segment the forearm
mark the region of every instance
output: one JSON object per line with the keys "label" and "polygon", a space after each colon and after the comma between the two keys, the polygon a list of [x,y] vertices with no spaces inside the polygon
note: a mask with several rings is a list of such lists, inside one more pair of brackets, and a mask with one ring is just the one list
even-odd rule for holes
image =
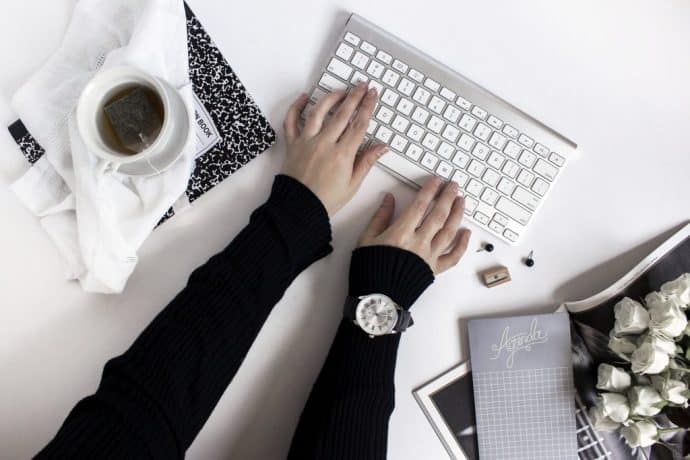
{"label": "forearm", "polygon": [[[268,201],[254,212],[249,224],[226,249],[193,272],[186,287],[151,323],[126,353],[106,364],[98,391],[76,406],[55,438],[41,454],[47,458],[77,456],[98,452],[98,458],[116,458],[127,452],[129,458],[181,458],[205,422],[237,370],[271,310],[295,277],[310,264],[330,252],[330,226],[326,212],[319,201],[307,188],[290,178],[279,176]],[[103,446],[118,446],[109,451]]]}
{"label": "forearm", "polygon": [[[342,320],[328,356],[303,412],[291,446],[289,459],[383,459],[386,455],[389,419],[395,404],[394,375],[400,338],[399,334],[370,338],[357,326],[346,320]],[[349,291],[352,296],[380,293],[389,296],[405,308],[409,308],[428,285],[433,282],[433,275],[427,264],[414,254],[396,248],[379,246],[357,249],[353,255]]]}

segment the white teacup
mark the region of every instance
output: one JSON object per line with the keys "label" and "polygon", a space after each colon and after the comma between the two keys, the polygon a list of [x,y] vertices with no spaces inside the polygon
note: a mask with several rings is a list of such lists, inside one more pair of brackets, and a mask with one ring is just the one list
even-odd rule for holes
{"label": "white teacup", "polygon": [[[160,166],[152,167],[152,163],[161,164],[161,157],[169,158],[173,161],[163,161],[163,166],[169,166],[179,155],[192,134],[189,114],[179,93],[166,82],[133,67],[119,66],[101,71],[86,85],[78,101],[76,117],[78,130],[87,149],[102,160],[110,164],[115,170],[136,175],[146,175],[160,171]],[[142,86],[154,92],[162,105],[162,126],[158,135],[148,147],[139,153],[127,153],[115,148],[114,135],[106,126],[107,122],[104,107],[116,95],[131,88]],[[143,163],[143,168],[134,166],[138,162]],[[152,172],[145,164],[154,168]]]}

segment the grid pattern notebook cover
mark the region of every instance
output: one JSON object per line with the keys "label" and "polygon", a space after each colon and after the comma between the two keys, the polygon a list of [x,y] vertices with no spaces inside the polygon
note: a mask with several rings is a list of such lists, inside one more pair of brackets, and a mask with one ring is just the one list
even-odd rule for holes
{"label": "grid pattern notebook cover", "polygon": [[469,323],[470,347],[479,455],[482,460],[536,459],[551,460],[578,459],[574,402],[574,388],[571,355],[570,324],[566,312],[543,315],[474,320]]}

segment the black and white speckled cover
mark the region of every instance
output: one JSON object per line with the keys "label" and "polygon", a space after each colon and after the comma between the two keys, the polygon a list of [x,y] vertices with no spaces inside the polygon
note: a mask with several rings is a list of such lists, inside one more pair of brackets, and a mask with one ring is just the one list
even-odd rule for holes
{"label": "black and white speckled cover", "polygon": [[[224,57],[187,4],[185,5],[187,19],[190,77],[194,92],[215,125],[219,139],[208,151],[196,158],[195,168],[191,176],[186,193],[190,204],[253,159],[273,145],[276,136],[274,131]],[[9,130],[26,159],[33,165],[44,154],[44,150],[26,129],[20,119],[9,126]],[[175,212],[171,209],[161,218],[161,223],[173,216]]]}

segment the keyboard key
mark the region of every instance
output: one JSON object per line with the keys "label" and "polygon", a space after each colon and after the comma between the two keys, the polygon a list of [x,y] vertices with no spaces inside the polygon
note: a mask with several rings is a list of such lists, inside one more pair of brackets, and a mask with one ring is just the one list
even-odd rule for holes
{"label": "keyboard key", "polygon": [[466,154],[458,151],[453,159],[453,163],[460,167],[464,169],[469,162],[470,161],[470,157]]}
{"label": "keyboard key", "polygon": [[487,123],[496,129],[500,129],[504,125],[503,121],[496,117],[492,115],[490,115],[487,120]]}
{"label": "keyboard key", "polygon": [[387,64],[391,64],[392,60],[392,56],[382,50],[380,50],[376,55],[377,59],[378,59]]}
{"label": "keyboard key", "polygon": [[470,115],[464,114],[460,120],[459,125],[461,128],[468,132],[472,132],[478,121]]}
{"label": "keyboard key", "polygon": [[485,170],[485,166],[480,162],[476,160],[472,160],[472,161],[468,167],[467,170],[472,176],[479,178]]}
{"label": "keyboard key", "polygon": [[494,132],[489,141],[489,145],[490,145],[497,150],[501,151],[506,144],[507,140],[507,138],[499,133],[498,132]]}
{"label": "keyboard key", "polygon": [[373,55],[376,51],[376,47],[368,42],[364,41],[361,45],[360,48],[367,53],[371,55]]}
{"label": "keyboard key", "polygon": [[415,92],[413,98],[415,101],[422,105],[426,105],[431,95],[428,91],[423,88],[419,87]]}
{"label": "keyboard key", "polygon": [[440,84],[434,80],[430,78],[427,78],[424,82],[424,86],[435,92],[439,91],[440,88]]}
{"label": "keyboard key", "polygon": [[392,149],[396,151],[401,153],[404,152],[406,146],[407,146],[408,142],[405,138],[401,136],[396,134],[393,139],[390,145]]}
{"label": "keyboard key", "polygon": [[495,208],[500,212],[504,214],[508,217],[516,221],[522,225],[527,225],[532,215],[532,214],[517,204],[510,200],[502,196],[495,204]]}
{"label": "keyboard key", "polygon": [[456,103],[463,109],[467,111],[469,111],[472,105],[469,101],[460,96],[457,97]]}
{"label": "keyboard key", "polygon": [[509,221],[506,217],[499,213],[495,213],[492,220],[498,223],[503,226],[507,226],[509,222]]}
{"label": "keyboard key", "polygon": [[492,130],[486,125],[482,123],[479,123],[475,129],[474,131],[474,135],[484,141],[487,141],[492,132]]}
{"label": "keyboard key", "polygon": [[404,63],[396,59],[393,63],[393,68],[399,71],[399,72],[406,73],[408,69],[408,66]]}
{"label": "keyboard key", "polygon": [[455,142],[458,137],[460,133],[458,129],[448,124],[443,132],[442,137],[443,137],[451,142]]}
{"label": "keyboard key", "polygon": [[327,73],[324,73],[321,78],[318,85],[325,89],[329,92],[333,92],[339,90],[343,90],[347,89],[347,85],[331,75]]}
{"label": "keyboard key", "polygon": [[387,69],[384,74],[382,78],[382,81],[386,84],[394,88],[399,80],[400,77],[398,73],[394,72],[393,70]]}
{"label": "keyboard key", "polygon": [[411,112],[414,107],[414,104],[408,99],[402,98],[398,104],[397,106],[397,110],[401,113],[407,116],[409,116]]}
{"label": "keyboard key", "polygon": [[428,105],[429,108],[434,112],[438,114],[441,114],[446,104],[442,99],[436,96],[433,96],[430,101]]}
{"label": "keyboard key", "polygon": [[443,115],[446,119],[453,123],[457,122],[461,114],[460,110],[459,110],[455,107],[449,104],[445,111]]}
{"label": "keyboard key", "polygon": [[338,48],[335,55],[348,62],[350,58],[354,52],[354,49],[350,46],[344,43],[341,43]]}
{"label": "keyboard key", "polygon": [[522,150],[522,149],[519,145],[512,141],[509,141],[506,145],[503,151],[506,155],[514,159],[516,159]]}
{"label": "keyboard key", "polygon": [[380,126],[376,133],[375,138],[386,144],[389,142],[393,135],[393,132],[385,126]]}
{"label": "keyboard key", "polygon": [[544,196],[548,191],[549,187],[549,183],[541,179],[542,178],[537,178],[532,186],[532,190],[536,193],[541,196]]}
{"label": "keyboard key", "polygon": [[486,225],[489,223],[489,217],[479,211],[477,211],[474,215],[474,219],[480,223]]}
{"label": "keyboard key", "polygon": [[534,143],[534,140],[528,136],[521,134],[518,139],[518,142],[523,145],[529,148],[531,148]]}
{"label": "keyboard key", "polygon": [[451,102],[454,102],[457,95],[452,91],[447,88],[443,87],[440,92],[440,95],[446,99]]}
{"label": "keyboard key", "polygon": [[385,68],[383,65],[376,61],[372,60],[367,69],[367,73],[373,77],[377,79],[380,79],[383,72]]}
{"label": "keyboard key", "polygon": [[380,99],[382,102],[390,106],[395,106],[396,102],[397,102],[399,97],[398,94],[393,91],[389,89],[385,89],[385,90],[383,94]]}
{"label": "keyboard key", "polygon": [[413,83],[409,80],[405,78],[403,78],[400,83],[398,87],[398,90],[402,93],[407,96],[411,96],[412,93],[415,87],[414,83]]}
{"label": "keyboard key", "polygon": [[515,183],[511,181],[506,178],[502,178],[499,183],[497,189],[502,193],[509,196],[511,195],[515,187]]}
{"label": "keyboard key", "polygon": [[516,129],[510,125],[505,125],[503,129],[503,133],[510,137],[514,139],[516,139],[519,133],[517,129]]}
{"label": "keyboard key", "polygon": [[413,123],[407,133],[407,136],[414,140],[414,141],[419,142],[424,134],[425,132],[423,128]]}
{"label": "keyboard key", "polygon": [[518,174],[520,170],[520,169],[519,165],[511,161],[509,161],[503,166],[502,171],[503,173],[512,178],[515,178]]}
{"label": "keyboard key", "polygon": [[500,235],[503,231],[505,227],[501,224],[495,221],[491,221],[488,226],[493,231],[499,234]]}
{"label": "keyboard key", "polygon": [[472,152],[473,155],[481,160],[485,160],[489,154],[491,152],[490,151],[489,147],[484,144],[480,143],[477,143],[473,149]]}
{"label": "keyboard key", "polygon": [[471,111],[472,114],[478,118],[484,120],[486,119],[488,114],[487,111],[478,106],[474,106]]}
{"label": "keyboard key", "polygon": [[324,97],[329,93],[319,88],[315,88],[311,95],[309,99],[310,103],[315,104],[316,104]]}
{"label": "keyboard key", "polygon": [[483,192],[481,197],[480,199],[484,202],[492,206],[493,206],[496,201],[498,200],[499,196],[499,194],[491,188],[487,187]]}
{"label": "keyboard key", "polygon": [[447,179],[449,178],[453,170],[452,166],[446,162],[441,161],[436,169],[436,173],[440,176]]}
{"label": "keyboard key", "polygon": [[458,141],[458,145],[464,150],[468,152],[470,152],[475,143],[475,139],[470,136],[466,134],[462,134],[462,135]]}
{"label": "keyboard key", "polygon": [[552,165],[545,161],[540,159],[536,164],[533,169],[536,173],[544,177],[549,181],[553,181],[558,173],[558,169]]}
{"label": "keyboard key", "polygon": [[440,133],[445,123],[439,118],[435,116],[432,116],[427,124],[427,127],[432,131],[438,134]]}
{"label": "keyboard key", "polygon": [[565,158],[561,156],[554,152],[549,156],[549,160],[553,163],[560,167],[562,167],[565,163]]}
{"label": "keyboard key", "polygon": [[530,151],[526,150],[523,150],[522,154],[520,156],[518,161],[523,165],[529,168],[531,168],[534,164],[537,158],[537,156]]}
{"label": "keyboard key", "polygon": [[440,156],[446,159],[450,159],[455,151],[455,148],[449,144],[445,142],[442,142],[438,148],[437,152],[439,156]]}
{"label": "keyboard key", "polygon": [[333,57],[327,67],[327,70],[332,73],[344,80],[348,81],[351,75],[352,75],[353,71],[352,67]]}
{"label": "keyboard key", "polygon": [[367,130],[367,134],[373,135],[378,125],[377,121],[371,120],[370,119],[369,124]]}
{"label": "keyboard key", "polygon": [[351,62],[354,66],[362,70],[365,69],[366,66],[369,61],[368,57],[362,53],[358,51],[353,58]]}
{"label": "keyboard key", "polygon": [[469,216],[471,216],[477,207],[479,203],[476,199],[469,196],[465,196],[465,214]]}
{"label": "keyboard key", "polygon": [[517,187],[512,196],[515,201],[523,205],[529,209],[533,211],[538,207],[539,201],[539,197],[521,187]]}
{"label": "keyboard key", "polygon": [[344,39],[348,42],[355,46],[358,46],[360,42],[361,41],[359,37],[348,31],[345,35]]}
{"label": "keyboard key", "polygon": [[415,161],[419,161],[420,158],[423,152],[422,148],[414,144],[410,144],[406,152],[406,156],[407,156]]}
{"label": "keyboard key", "polygon": [[397,131],[403,133],[406,131],[410,123],[407,119],[399,115],[397,115],[394,120],[391,126]]}
{"label": "keyboard key", "polygon": [[493,167],[497,169],[500,169],[503,164],[505,160],[504,156],[496,152],[492,152],[487,161],[488,164]]}
{"label": "keyboard key", "polygon": [[517,178],[518,182],[526,187],[530,187],[535,178],[534,174],[524,169],[523,168]]}
{"label": "keyboard key", "polygon": [[434,136],[433,134],[427,133],[422,142],[422,145],[428,149],[434,151],[439,144],[440,141],[438,137]]}
{"label": "keyboard key", "polygon": [[424,75],[420,72],[415,69],[410,69],[409,74],[408,74],[411,78],[421,84],[424,79]]}
{"label": "keyboard key", "polygon": [[468,193],[477,197],[479,197],[484,187],[480,182],[474,179],[471,179],[466,188],[467,193]]}
{"label": "keyboard key", "polygon": [[519,239],[519,235],[511,230],[509,229],[505,229],[503,233],[504,236],[509,240],[513,242],[517,241]]}
{"label": "keyboard key", "polygon": [[487,169],[483,176],[482,177],[483,182],[493,187],[495,187],[501,178],[501,175],[496,171],[490,168],[487,168]]}
{"label": "keyboard key", "polygon": [[386,107],[385,106],[381,106],[378,111],[376,115],[376,119],[386,124],[389,124],[393,118],[394,114],[394,112]]}
{"label": "keyboard key", "polygon": [[416,107],[412,115],[412,119],[418,123],[423,124],[425,124],[429,116],[429,112],[428,112],[420,107]]}
{"label": "keyboard key", "polygon": [[355,71],[355,72],[351,80],[350,80],[352,84],[356,86],[358,83],[363,82],[367,82],[369,79],[369,77],[358,71]]}
{"label": "keyboard key", "polygon": [[368,85],[370,89],[372,88],[376,89],[377,93],[380,96],[382,94],[383,90],[383,85],[377,81],[371,80]]}
{"label": "keyboard key", "polygon": [[451,180],[455,182],[461,187],[463,187],[467,181],[468,181],[469,177],[467,174],[462,171],[458,170],[457,169],[453,175]]}
{"label": "keyboard key", "polygon": [[438,158],[434,156],[434,155],[430,153],[426,153],[423,157],[421,161],[421,164],[425,167],[433,171],[435,167],[438,162]]}
{"label": "keyboard key", "polygon": [[538,154],[543,157],[547,157],[550,152],[550,150],[545,146],[541,144],[537,143],[534,147],[534,151]]}

